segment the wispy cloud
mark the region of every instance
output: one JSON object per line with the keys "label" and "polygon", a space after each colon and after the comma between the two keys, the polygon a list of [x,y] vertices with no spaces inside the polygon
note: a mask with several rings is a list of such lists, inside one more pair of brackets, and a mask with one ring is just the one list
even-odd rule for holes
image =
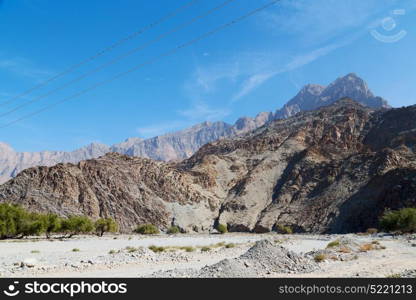
{"label": "wispy cloud", "polygon": [[306,43],[315,44],[330,40],[336,36],[350,30],[359,28],[366,24],[370,19],[375,17],[378,13],[383,12],[396,5],[400,5],[403,3],[396,0],[368,0],[364,1],[360,0],[345,0],[341,1],[337,0],[299,0],[295,1],[287,0],[282,0],[278,6],[273,10],[262,13],[263,24],[272,29],[276,34],[296,37],[302,44]]}
{"label": "wispy cloud", "polygon": [[4,71],[15,75],[21,77],[25,77],[37,81],[45,79],[45,77],[52,75],[52,72],[43,68],[37,67],[34,63],[27,59],[19,57],[9,58],[0,57],[0,71]]}
{"label": "wispy cloud", "polygon": [[357,34],[352,38],[336,43],[331,44],[314,50],[310,52],[305,54],[299,55],[293,59],[282,68],[273,71],[267,70],[263,72],[252,75],[242,83],[239,91],[232,97],[232,101],[234,102],[247,95],[270,79],[280,74],[294,70],[302,67],[322,57],[327,55],[333,51],[349,44],[359,36]]}

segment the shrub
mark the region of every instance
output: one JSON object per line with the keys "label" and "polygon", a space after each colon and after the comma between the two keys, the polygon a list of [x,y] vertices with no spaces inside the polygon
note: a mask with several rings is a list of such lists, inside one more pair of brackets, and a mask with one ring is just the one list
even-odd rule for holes
{"label": "shrub", "polygon": [[72,252],[80,252],[80,249],[76,248],[74,248],[73,247]]}
{"label": "shrub", "polygon": [[314,257],[315,262],[320,263],[318,262],[322,262],[326,259],[326,255],[322,253],[318,254],[317,253]]}
{"label": "shrub", "polygon": [[186,247],[181,247],[181,249],[186,251],[187,252],[194,252],[195,250],[195,248],[190,246],[184,246]]}
{"label": "shrub", "polygon": [[227,245],[226,243],[225,248],[229,249],[230,248],[234,248],[235,246],[235,244],[231,243],[228,244]]}
{"label": "shrub", "polygon": [[68,237],[72,237],[76,235],[81,234],[90,233],[94,228],[92,221],[88,218],[84,216],[71,216],[66,219],[63,219],[61,223],[61,231],[68,234]]}
{"label": "shrub", "polygon": [[41,252],[38,250],[32,250],[31,253],[34,254],[38,254]]}
{"label": "shrub", "polygon": [[371,235],[377,234],[378,233],[378,229],[374,228],[368,228],[366,232]]}
{"label": "shrub", "polygon": [[113,233],[118,231],[118,226],[116,222],[113,219],[109,218],[101,218],[96,221],[94,225],[95,225],[95,230],[97,234],[98,235],[102,237],[105,234],[103,233],[109,232]]}
{"label": "shrub", "polygon": [[136,252],[138,250],[134,247],[128,246],[127,245],[126,250],[129,254],[130,253]]}
{"label": "shrub", "polygon": [[338,246],[340,245],[340,241],[339,240],[335,240],[333,241],[329,243],[328,242],[327,248],[339,247]]}
{"label": "shrub", "polygon": [[277,233],[284,234],[292,234],[293,232],[293,231],[291,227],[280,224],[279,223],[276,227]]}
{"label": "shrub", "polygon": [[370,251],[374,249],[374,245],[372,244],[365,244],[361,245],[359,249],[361,253],[362,252],[365,252]]}
{"label": "shrub", "polygon": [[151,224],[144,224],[137,226],[137,228],[135,230],[136,233],[143,234],[159,234],[159,230],[155,225]]}
{"label": "shrub", "polygon": [[223,224],[218,224],[217,229],[216,227],[217,231],[221,234],[224,234],[228,232],[227,226]]}
{"label": "shrub", "polygon": [[152,245],[152,246],[147,247],[154,252],[156,253],[163,252],[166,250],[164,247],[156,246]]}
{"label": "shrub", "polygon": [[115,250],[110,250],[109,253],[111,255],[115,254],[118,252]]}
{"label": "shrub", "polygon": [[380,227],[389,232],[395,231],[405,233],[411,233],[416,232],[416,208],[406,208],[396,211],[388,211],[381,217],[380,222]]}
{"label": "shrub", "polygon": [[341,253],[351,253],[351,249],[347,247],[344,246],[340,248],[339,251]]}
{"label": "shrub", "polygon": [[206,246],[204,247],[202,247],[201,250],[203,252],[207,252],[211,251],[211,248]]}
{"label": "shrub", "polygon": [[167,234],[176,234],[180,233],[180,228],[177,226],[172,226],[167,230]]}

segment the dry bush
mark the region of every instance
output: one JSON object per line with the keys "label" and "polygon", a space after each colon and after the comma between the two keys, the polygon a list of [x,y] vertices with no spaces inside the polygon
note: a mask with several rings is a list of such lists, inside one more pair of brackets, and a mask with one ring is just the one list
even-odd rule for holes
{"label": "dry bush", "polygon": [[361,253],[362,252],[366,252],[369,251],[374,250],[374,245],[372,244],[365,244],[361,245],[359,249]]}
{"label": "dry bush", "polygon": [[338,252],[345,253],[351,253],[351,249],[347,247],[344,246],[342,247],[338,250]]}

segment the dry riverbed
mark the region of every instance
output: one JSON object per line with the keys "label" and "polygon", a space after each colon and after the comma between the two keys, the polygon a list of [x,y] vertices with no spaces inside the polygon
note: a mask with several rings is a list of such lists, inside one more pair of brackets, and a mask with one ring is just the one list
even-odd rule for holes
{"label": "dry riverbed", "polygon": [[[233,274],[230,270],[235,267],[237,274],[264,277],[386,277],[403,273],[409,270],[416,270],[416,241],[414,236],[394,237],[390,236],[324,235],[231,234],[219,235],[196,235],[154,236],[124,235],[99,237],[84,236],[63,240],[28,239],[0,241],[0,276],[5,277],[195,277],[216,277],[220,274]],[[267,266],[267,261],[255,261],[259,258],[264,260],[262,251],[272,264],[269,271],[256,270],[256,273],[239,271],[240,265],[248,271],[259,266]],[[331,241],[340,241],[334,247],[326,248]],[[282,259],[282,268],[276,263],[276,259]],[[269,242],[256,243],[265,239]]]}

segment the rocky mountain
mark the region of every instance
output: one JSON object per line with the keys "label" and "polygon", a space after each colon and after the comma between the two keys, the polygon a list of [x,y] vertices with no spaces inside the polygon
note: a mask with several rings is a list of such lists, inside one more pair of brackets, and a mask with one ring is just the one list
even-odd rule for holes
{"label": "rocky mountain", "polygon": [[351,73],[343,77],[339,78],[328,86],[324,86],[313,84],[309,84],[302,88],[300,92],[281,109],[276,111],[274,115],[274,119],[286,118],[294,115],[298,112],[312,110],[325,106],[345,97],[348,97],[366,106],[373,108],[389,108],[388,102],[384,99],[380,97],[376,97],[370,90],[366,82],[355,74]]}
{"label": "rocky mountain", "polygon": [[316,85],[309,85],[304,88],[280,110],[274,112],[265,112],[258,114],[255,118],[245,117],[238,119],[235,124],[231,125],[224,122],[205,122],[184,130],[148,139],[131,138],[122,143],[111,146],[100,144],[93,144],[72,152],[49,151],[30,153],[18,153],[5,144],[0,143],[0,183],[5,182],[27,168],[35,166],[51,166],[61,162],[76,162],[101,156],[106,153],[112,152],[164,161],[178,161],[190,157],[202,146],[215,140],[237,136],[246,133],[262,126],[273,120],[290,117],[301,111],[312,110],[331,103],[344,97],[350,97],[367,106],[374,108],[389,107],[384,99],[374,96],[365,82],[354,74],[350,74],[338,79],[327,87]]}
{"label": "rocky mountain", "polygon": [[51,167],[37,167],[25,170],[0,187],[0,201],[12,201],[38,211],[51,211],[61,214],[86,214],[94,218],[111,216],[121,224],[122,230],[129,231],[138,223],[153,223],[165,229],[173,223],[188,231],[208,231],[217,223],[227,224],[230,231],[245,231],[266,232],[274,229],[279,225],[291,226],[296,232],[341,232],[358,231],[377,226],[378,217],[388,208],[395,209],[416,204],[416,106],[404,108],[375,110],[348,99],[343,99],[318,110],[299,113],[287,119],[275,120],[247,134],[228,139],[224,139],[205,145],[190,158],[178,163],[169,163],[111,153],[97,159],[83,161],[77,164],[61,164]]}

